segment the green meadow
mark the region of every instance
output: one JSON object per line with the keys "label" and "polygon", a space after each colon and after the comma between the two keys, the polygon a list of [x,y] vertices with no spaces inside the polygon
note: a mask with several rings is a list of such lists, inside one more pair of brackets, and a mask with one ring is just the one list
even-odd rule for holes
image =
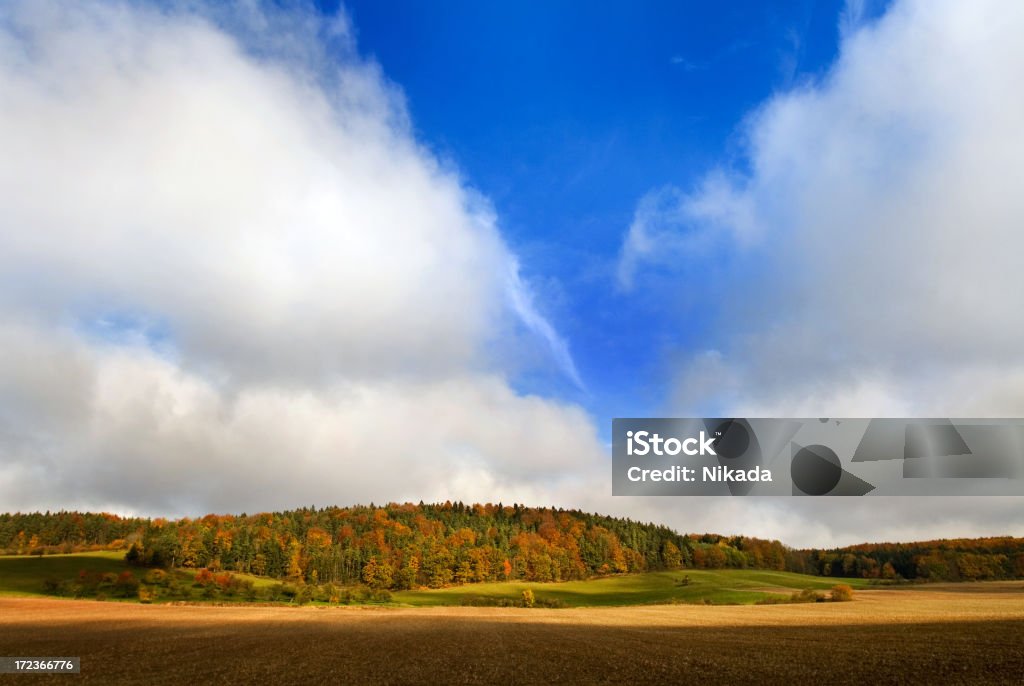
{"label": "green meadow", "polygon": [[59,555],[35,556],[22,555],[14,556],[0,556],[0,596],[44,596],[51,595],[44,590],[44,581],[49,578],[62,581],[76,578],[82,570],[94,573],[118,573],[131,569],[124,560],[124,551],[100,551]]}
{"label": "green meadow", "polygon": [[[551,583],[515,582],[470,584],[439,589],[393,591],[389,603],[410,606],[440,606],[513,604],[521,600],[525,590],[533,591],[537,604],[560,607],[621,606],[666,603],[750,604],[761,600],[786,597],[793,592],[808,589],[826,591],[836,584],[845,583],[855,588],[867,586],[866,580],[815,577],[786,572],[758,570],[683,570],[679,571],[607,576],[589,580]],[[0,556],[0,596],[30,596],[42,597],[55,594],[46,590],[45,580],[70,581],[76,579],[81,571],[120,574],[128,569],[142,579],[147,570],[131,567],[125,563],[123,553],[111,551],[42,556]],[[264,589],[280,584],[278,580],[234,573],[235,577],[251,581],[256,589]],[[172,574],[186,589],[194,579],[196,570],[174,570]],[[204,597],[197,591],[187,591],[198,602]]]}
{"label": "green meadow", "polygon": [[619,606],[667,603],[751,604],[764,599],[785,597],[794,592],[809,589],[826,591],[836,584],[846,583],[857,589],[868,585],[864,579],[823,578],[792,573],[760,570],[683,570],[677,571],[608,576],[591,580],[554,583],[513,582],[475,584],[445,588],[393,592],[393,600],[398,603],[419,606],[461,605],[504,600],[513,601],[520,600],[524,591],[531,590],[539,604],[548,602],[569,607],[604,606]]}

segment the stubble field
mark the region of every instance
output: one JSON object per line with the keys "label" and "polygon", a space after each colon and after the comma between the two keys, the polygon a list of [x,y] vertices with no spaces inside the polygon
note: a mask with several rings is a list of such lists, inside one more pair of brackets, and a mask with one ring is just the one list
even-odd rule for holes
{"label": "stubble field", "polygon": [[0,597],[0,656],[82,656],[82,675],[7,676],[18,683],[161,684],[184,683],[365,684],[703,683],[929,683],[1021,683],[1024,672],[1024,584],[1014,584],[962,586],[954,589],[861,591],[854,602],[763,606],[711,606],[675,605],[606,608],[542,609],[452,607],[418,608],[179,606]]}

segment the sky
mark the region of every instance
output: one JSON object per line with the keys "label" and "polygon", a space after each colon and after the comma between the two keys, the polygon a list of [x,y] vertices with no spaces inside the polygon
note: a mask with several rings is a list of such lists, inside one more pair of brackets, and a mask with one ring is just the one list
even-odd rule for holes
{"label": "sky", "polygon": [[157,517],[395,501],[513,502],[570,507],[668,524],[681,531],[758,535],[800,546],[1024,532],[1021,498],[648,498],[611,496],[610,431],[613,416],[1024,416],[1023,197],[1015,184],[1024,150],[1022,7],[996,2],[612,3],[348,2],[15,2],[0,10],[0,510],[90,509]]}

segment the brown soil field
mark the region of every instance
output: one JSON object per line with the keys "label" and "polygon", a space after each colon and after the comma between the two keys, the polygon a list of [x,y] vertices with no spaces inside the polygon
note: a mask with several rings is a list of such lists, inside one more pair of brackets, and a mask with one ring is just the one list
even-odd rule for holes
{"label": "brown soil field", "polygon": [[1024,678],[1024,592],[963,586],[954,590],[886,590],[859,592],[854,602],[763,606],[702,606],[680,605],[552,610],[507,608],[327,608],[170,606],[70,600],[0,599],[0,656],[81,656],[82,675],[0,675],[8,683],[169,684],[518,684],[693,683],[964,684],[987,683],[1021,684]]}

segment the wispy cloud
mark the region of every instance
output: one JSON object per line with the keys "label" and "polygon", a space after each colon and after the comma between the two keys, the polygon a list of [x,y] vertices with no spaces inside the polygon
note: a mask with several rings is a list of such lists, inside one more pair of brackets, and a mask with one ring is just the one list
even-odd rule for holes
{"label": "wispy cloud", "polygon": [[699,62],[690,60],[677,53],[670,58],[670,64],[684,71],[690,72],[701,71],[708,68],[708,64],[704,62]]}

